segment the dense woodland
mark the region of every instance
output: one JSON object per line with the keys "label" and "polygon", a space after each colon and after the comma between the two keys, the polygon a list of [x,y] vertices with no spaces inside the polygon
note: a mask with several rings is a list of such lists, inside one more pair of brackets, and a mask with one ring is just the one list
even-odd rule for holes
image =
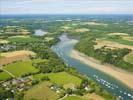
{"label": "dense woodland", "polygon": [[76,49],[82,52],[87,55],[95,58],[100,60],[102,64],[103,63],[106,63],[115,65],[121,68],[129,71],[133,71],[133,67],[132,67],[133,65],[129,63],[124,61],[123,58],[124,56],[128,54],[131,50],[129,49],[124,48],[126,49],[116,49],[114,50],[108,49],[104,47],[100,48],[102,49],[96,49],[96,50],[94,49],[95,41],[94,43],[95,38],[85,38],[87,39],[82,39],[75,47]]}

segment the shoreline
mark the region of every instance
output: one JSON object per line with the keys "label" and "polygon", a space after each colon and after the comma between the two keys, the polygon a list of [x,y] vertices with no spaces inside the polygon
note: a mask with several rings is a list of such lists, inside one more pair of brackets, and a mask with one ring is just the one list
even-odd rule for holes
{"label": "shoreline", "polygon": [[79,60],[83,62],[91,67],[103,72],[115,78],[126,85],[127,86],[132,89],[133,89],[133,76],[132,78],[133,74],[132,72],[128,72],[122,69],[121,69],[109,64],[101,64],[101,63],[100,61],[95,59],[91,57],[89,57],[84,54],[79,52],[80,51],[72,50],[71,55],[72,58]]}

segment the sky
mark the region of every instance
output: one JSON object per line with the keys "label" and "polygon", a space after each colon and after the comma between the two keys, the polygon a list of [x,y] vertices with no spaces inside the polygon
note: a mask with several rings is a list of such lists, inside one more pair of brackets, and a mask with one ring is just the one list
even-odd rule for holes
{"label": "sky", "polygon": [[133,0],[0,0],[0,14],[133,14]]}

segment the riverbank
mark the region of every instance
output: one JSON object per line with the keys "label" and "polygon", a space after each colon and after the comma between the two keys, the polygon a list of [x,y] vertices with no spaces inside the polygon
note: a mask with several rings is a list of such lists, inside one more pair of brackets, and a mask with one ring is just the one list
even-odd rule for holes
{"label": "riverbank", "polygon": [[133,74],[133,73],[129,72],[123,70],[108,64],[101,64],[101,63],[100,61],[95,59],[91,57],[89,57],[85,55],[84,54],[79,52],[75,50],[73,50],[71,54],[71,57],[75,59],[77,59],[83,62],[91,67],[92,67],[105,73],[108,74],[113,77],[120,81],[126,85],[130,88],[133,89],[133,76],[132,78]]}

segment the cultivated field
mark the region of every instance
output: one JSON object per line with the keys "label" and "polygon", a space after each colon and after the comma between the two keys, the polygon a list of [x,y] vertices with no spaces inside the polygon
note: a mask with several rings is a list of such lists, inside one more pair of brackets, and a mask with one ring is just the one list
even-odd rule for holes
{"label": "cultivated field", "polygon": [[3,66],[3,68],[1,68],[9,72],[15,76],[16,77],[20,77],[20,76],[25,74],[28,73],[33,72],[37,72],[38,70],[33,66],[32,65],[32,61],[30,60],[26,60],[28,61],[21,61],[14,63],[8,64],[10,65]]}
{"label": "cultivated field", "polygon": [[31,51],[19,50],[21,51],[16,51],[4,53],[1,53],[1,57],[0,62],[1,65],[5,65],[13,62],[16,61],[22,60],[29,59],[29,56],[35,56],[35,53]]}
{"label": "cultivated field", "polygon": [[52,91],[48,86],[49,86],[52,84],[48,82],[44,82],[42,83],[41,83],[35,86],[26,92],[26,95],[24,96],[24,100],[35,100],[33,99],[38,100],[57,100],[58,96],[56,92]]}
{"label": "cultivated field", "polygon": [[63,99],[64,100],[105,100],[105,99],[98,95],[94,93],[90,93],[86,94],[82,96],[69,96]]}
{"label": "cultivated field", "polygon": [[122,36],[121,35],[122,39],[129,41],[132,41],[133,43],[133,37],[129,36]]}
{"label": "cultivated field", "polygon": [[101,23],[93,22],[82,22],[81,25],[94,25],[98,26],[96,25],[100,26],[98,25],[107,26],[108,24]]}
{"label": "cultivated field", "polygon": [[10,78],[12,78],[10,77],[12,76],[7,73],[3,71],[4,72],[0,72],[0,81],[4,81]]}
{"label": "cultivated field", "polygon": [[133,64],[133,50],[132,52],[125,56],[124,59],[125,61],[130,63]]}
{"label": "cultivated field", "polygon": [[0,44],[7,44],[9,41],[2,39],[0,39]]}
{"label": "cultivated field", "polygon": [[72,27],[66,26],[62,26],[64,27],[60,27],[66,30],[70,29]]}
{"label": "cultivated field", "polygon": [[45,41],[50,41],[54,39],[55,38],[49,37],[44,38],[47,40]]}
{"label": "cultivated field", "polygon": [[112,35],[123,36],[128,36],[128,34],[126,33],[110,33],[107,35]]}
{"label": "cultivated field", "polygon": [[78,28],[80,29],[75,29],[75,32],[86,32],[91,31],[89,29],[85,28]]}
{"label": "cultivated field", "polygon": [[44,74],[40,74],[33,76],[35,79],[40,79],[45,76],[48,76],[49,77],[51,82],[54,83],[59,84],[57,85],[62,85],[65,87],[63,88],[68,88],[69,87],[70,88],[76,85],[79,85],[81,83],[81,79],[72,75],[69,74],[65,72],[61,72],[59,73],[54,73]]}
{"label": "cultivated field", "polygon": [[2,34],[14,34],[12,35],[19,34],[24,34],[22,35],[30,34],[30,32],[26,29],[22,27],[16,26],[7,26],[3,28],[5,29],[3,31],[2,29]]}
{"label": "cultivated field", "polygon": [[89,93],[87,94],[82,97],[83,99],[84,100],[89,100],[87,99],[92,100],[105,100],[105,99],[98,95],[94,93],[91,94]]}
{"label": "cultivated field", "polygon": [[12,36],[7,39],[7,40],[11,42],[31,42],[38,41],[38,39],[34,37],[26,36]]}
{"label": "cultivated field", "polygon": [[86,99],[82,99],[81,97],[77,96],[69,96],[63,99],[64,100],[88,100]]}
{"label": "cultivated field", "polygon": [[95,50],[96,49],[99,49],[103,47],[104,46],[107,48],[114,49],[119,48],[124,49],[122,48],[127,48],[133,50],[133,46],[122,44],[115,42],[102,39],[96,39],[96,41],[94,41],[98,44],[94,45]]}
{"label": "cultivated field", "polygon": [[15,36],[11,36],[8,38],[30,38],[30,36],[28,35],[19,35]]}

